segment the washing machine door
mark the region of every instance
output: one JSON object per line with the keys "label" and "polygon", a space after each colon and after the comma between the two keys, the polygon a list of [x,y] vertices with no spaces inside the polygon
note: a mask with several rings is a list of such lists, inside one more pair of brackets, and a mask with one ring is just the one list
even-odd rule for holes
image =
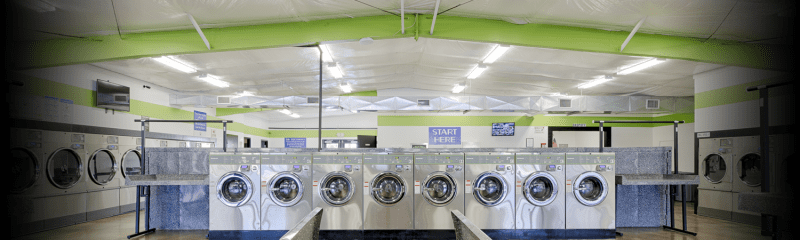
{"label": "washing machine door", "polygon": [[502,202],[508,194],[508,186],[504,178],[500,175],[494,172],[483,172],[474,181],[473,195],[478,202],[485,206],[494,206]]}
{"label": "washing machine door", "polygon": [[370,188],[371,189],[370,193],[373,199],[378,203],[385,206],[390,206],[399,202],[404,196],[406,187],[405,182],[401,176],[393,172],[383,172],[373,177]]}
{"label": "washing machine door", "polygon": [[251,198],[254,191],[254,186],[250,178],[243,174],[238,172],[229,172],[222,176],[218,182],[216,189],[217,189],[217,198],[224,204],[231,207],[236,207],[246,204]]}
{"label": "washing machine door", "polygon": [[319,189],[321,198],[330,205],[335,206],[340,206],[349,202],[354,194],[355,188],[354,183],[349,175],[343,172],[332,172],[323,177],[320,183],[322,185]]}
{"label": "washing machine door", "polygon": [[48,178],[55,187],[62,189],[67,189],[72,187],[80,181],[83,171],[83,167],[80,156],[74,151],[70,149],[62,148],[53,152],[48,160],[47,171]]}
{"label": "washing machine door", "polygon": [[113,179],[117,171],[117,164],[116,160],[110,151],[103,149],[101,149],[94,152],[91,156],[88,163],[89,176],[96,184],[101,185],[105,185]]}
{"label": "washing machine door", "polygon": [[557,181],[551,174],[544,172],[538,172],[530,175],[525,181],[523,185],[523,193],[526,199],[532,204],[539,206],[545,206],[553,202],[556,198],[559,187]]}
{"label": "washing machine door", "polygon": [[761,156],[755,152],[746,154],[738,160],[736,168],[738,172],[738,177],[747,185],[752,187],[756,187],[761,185]]}
{"label": "washing machine door", "polygon": [[135,150],[129,150],[124,153],[121,161],[122,169],[122,176],[125,177],[132,175],[142,175],[141,160],[141,155],[139,151]]}
{"label": "washing machine door", "polygon": [[275,175],[269,182],[268,189],[269,195],[272,201],[279,206],[288,207],[297,204],[302,198],[304,190],[302,181],[300,179],[296,174],[289,172],[282,172]]}
{"label": "washing machine door", "polygon": [[703,160],[704,172],[704,176],[709,182],[714,183],[720,183],[723,179],[727,170],[727,166],[726,165],[723,157],[717,154],[710,154]]}
{"label": "washing machine door", "polygon": [[38,178],[41,171],[38,160],[32,152],[23,148],[13,148],[10,150],[11,162],[11,186],[10,193],[15,194],[22,193],[34,185]]}
{"label": "washing machine door", "polygon": [[457,193],[457,186],[453,178],[447,172],[435,172],[428,175],[424,181],[423,190],[423,198],[431,204],[435,206],[445,206],[451,202]]}
{"label": "washing machine door", "polygon": [[586,206],[594,206],[603,202],[608,193],[608,184],[605,178],[597,172],[585,172],[578,177],[574,182],[573,191],[577,200]]}

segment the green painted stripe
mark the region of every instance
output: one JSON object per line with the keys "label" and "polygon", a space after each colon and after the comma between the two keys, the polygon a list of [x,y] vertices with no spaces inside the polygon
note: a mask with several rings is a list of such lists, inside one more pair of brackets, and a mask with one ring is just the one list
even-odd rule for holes
{"label": "green painted stripe", "polygon": [[[318,130],[269,130],[269,138],[318,138]],[[377,130],[322,130],[322,137],[338,137],[336,133],[344,133],[344,137],[357,137],[358,135],[362,135],[377,136]]]}
{"label": "green painted stripe", "polygon": [[[694,122],[694,113],[688,113],[686,114],[675,114],[659,117],[588,117],[566,116],[550,116],[538,115],[533,117],[515,116],[378,116],[378,126],[491,126],[492,123],[505,122],[515,122],[516,126],[572,126],[572,124],[586,124],[587,127],[599,127],[599,123],[592,123],[593,120],[624,121],[638,120],[655,121],[669,121],[682,120],[689,124]],[[669,124],[619,124],[607,123],[603,126],[614,127],[653,127],[671,125]]]}
{"label": "green painted stripe", "polygon": [[[204,29],[204,33],[211,45],[211,50],[207,49],[194,29],[124,34],[121,38],[117,35],[96,36],[84,39],[66,38],[14,43],[15,67],[19,69],[36,68],[155,56],[282,47],[315,42],[359,39],[365,37],[380,39],[414,37],[415,32],[409,31],[404,34],[397,34],[397,16],[384,15],[367,17],[332,19],[304,22],[298,22]],[[449,16],[438,16],[433,36],[424,33],[423,37],[483,42],[502,43],[514,45],[627,55],[659,57],[767,69],[791,69],[791,61],[783,61],[790,53],[787,46],[762,44],[753,44],[713,39],[709,40],[653,34],[637,33],[626,47],[624,53],[619,51],[621,45],[628,35],[627,31],[610,31],[587,28],[537,24],[513,24],[505,21]],[[422,15],[416,26],[422,29],[431,29],[431,15]],[[414,19],[406,18],[405,25],[414,24]]]}
{"label": "green painted stripe", "polygon": [[[787,78],[771,78],[738,85],[721,88],[695,94],[695,109],[699,109],[736,103],[755,100],[759,98],[759,91],[746,92],[747,87],[784,82]],[[775,91],[771,90],[769,96],[771,97],[789,94],[794,94],[790,91]]]}
{"label": "green painted stripe", "polygon": [[356,92],[345,94],[339,95],[342,96],[377,96],[377,92],[376,90],[374,91],[366,91]]}
{"label": "green painted stripe", "polygon": [[237,114],[256,112],[272,110],[276,110],[278,108],[216,108],[216,116],[225,116]]}

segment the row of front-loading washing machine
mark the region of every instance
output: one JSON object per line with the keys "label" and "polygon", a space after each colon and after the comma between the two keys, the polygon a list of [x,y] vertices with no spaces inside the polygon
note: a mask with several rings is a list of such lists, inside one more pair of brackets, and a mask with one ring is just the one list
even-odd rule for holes
{"label": "row of front-loading washing machine", "polygon": [[450,230],[454,228],[450,210],[457,210],[482,229],[615,229],[615,193],[614,178],[614,153],[428,153],[422,154],[400,153],[324,153],[212,153],[209,160],[210,216],[209,231],[270,230],[290,230],[316,207],[323,208],[320,230]]}
{"label": "row of front-loading washing machine", "polygon": [[[141,151],[140,138],[135,137],[12,128],[10,132],[11,178],[11,187],[8,193],[10,217],[15,220],[12,225],[12,237],[94,220],[129,212],[135,210],[136,186],[125,186],[125,176],[141,174]],[[148,145],[179,146],[178,142],[154,139],[148,139]]]}

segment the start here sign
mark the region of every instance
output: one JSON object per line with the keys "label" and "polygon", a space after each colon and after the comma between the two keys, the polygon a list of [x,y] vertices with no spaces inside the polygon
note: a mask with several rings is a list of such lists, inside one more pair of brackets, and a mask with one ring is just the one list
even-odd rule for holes
{"label": "start here sign", "polygon": [[429,145],[461,145],[461,127],[429,127]]}

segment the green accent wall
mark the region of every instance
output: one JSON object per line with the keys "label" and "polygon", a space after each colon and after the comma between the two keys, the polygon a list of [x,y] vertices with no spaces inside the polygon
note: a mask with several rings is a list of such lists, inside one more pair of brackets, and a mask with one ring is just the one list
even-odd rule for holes
{"label": "green accent wall", "polygon": [[[588,127],[594,126],[599,127],[598,123],[592,123],[593,120],[622,121],[640,120],[651,121],[678,121],[682,120],[688,123],[694,123],[694,114],[675,114],[659,117],[590,117],[568,116],[551,116],[537,115],[532,117],[518,116],[378,116],[378,126],[487,126],[491,126],[492,123],[505,122],[515,122],[515,126],[571,126],[574,124],[584,124]],[[671,125],[669,124],[615,124],[609,123],[603,125],[610,127],[653,127]]]}
{"label": "green accent wall", "polygon": [[[695,109],[699,109],[736,103],[755,100],[759,99],[759,91],[746,92],[747,87],[762,85],[777,83],[786,81],[786,78],[773,78],[771,79],[766,79],[743,84],[712,90],[695,94]],[[794,93],[787,91],[783,91],[772,89],[769,95],[771,97]]]}
{"label": "green accent wall", "polygon": [[345,94],[339,95],[342,96],[377,96],[377,91],[375,90],[371,91],[366,91],[356,92]]}
{"label": "green accent wall", "polygon": [[[399,17],[390,15],[377,16],[232,27],[202,29],[211,46],[211,50],[207,49],[194,29],[129,34],[97,36],[84,39],[68,38],[11,43],[15,58],[15,67],[19,69],[37,68],[155,56],[228,51],[294,46],[317,42],[359,39],[365,37],[380,39],[414,37],[419,30],[397,33]],[[433,35],[427,34],[432,22],[431,15],[420,15],[416,26],[425,31],[420,37],[498,43],[525,46],[627,55],[659,57],[765,69],[787,70],[792,68],[790,61],[784,61],[791,51],[785,46],[719,40],[637,33],[626,47],[624,52],[620,52],[620,46],[630,32],[540,24],[513,24],[506,21],[438,15]],[[414,19],[409,17],[404,20],[407,27],[414,23]]]}

